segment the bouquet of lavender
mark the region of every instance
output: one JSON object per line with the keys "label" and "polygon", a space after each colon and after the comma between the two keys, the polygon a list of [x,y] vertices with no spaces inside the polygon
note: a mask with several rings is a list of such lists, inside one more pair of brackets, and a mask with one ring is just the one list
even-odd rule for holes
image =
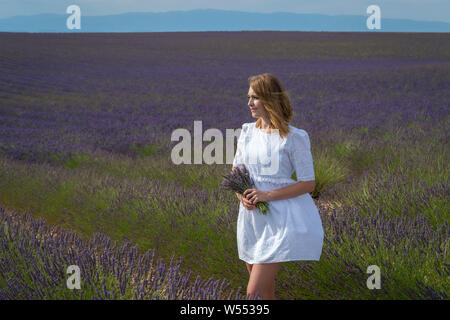
{"label": "bouquet of lavender", "polygon": [[[226,190],[237,192],[243,196],[244,191],[251,188],[254,188],[254,184],[249,175],[249,174],[244,166],[237,166],[235,173],[233,171],[226,175],[223,175],[223,180],[220,187]],[[256,206],[262,214],[268,214],[269,206],[267,202],[256,202]]]}

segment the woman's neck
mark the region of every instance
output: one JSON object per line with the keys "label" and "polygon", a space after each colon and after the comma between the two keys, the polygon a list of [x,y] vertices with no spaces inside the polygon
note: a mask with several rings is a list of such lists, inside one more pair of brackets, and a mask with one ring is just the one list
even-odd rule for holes
{"label": "woman's neck", "polygon": [[270,120],[266,119],[266,120],[263,118],[261,118],[260,128],[263,130],[269,130],[271,128],[270,124]]}

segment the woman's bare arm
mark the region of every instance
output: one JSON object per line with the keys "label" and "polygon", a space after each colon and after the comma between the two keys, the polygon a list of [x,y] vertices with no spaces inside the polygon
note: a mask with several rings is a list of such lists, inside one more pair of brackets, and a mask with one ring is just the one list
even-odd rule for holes
{"label": "woman's bare arm", "polygon": [[273,190],[267,192],[268,201],[278,200],[282,200],[291,198],[296,197],[303,194],[309,193],[313,191],[315,187],[315,180],[309,181],[300,181],[296,183],[289,186]]}
{"label": "woman's bare arm", "polygon": [[[265,198],[268,199],[264,201],[282,200],[291,198],[296,197],[303,194],[312,192],[315,187],[315,179],[310,181],[300,181],[296,183],[286,187],[265,192],[260,191],[258,192],[265,193]],[[236,192],[238,199],[242,201],[242,197]],[[237,168],[232,167],[233,172]]]}

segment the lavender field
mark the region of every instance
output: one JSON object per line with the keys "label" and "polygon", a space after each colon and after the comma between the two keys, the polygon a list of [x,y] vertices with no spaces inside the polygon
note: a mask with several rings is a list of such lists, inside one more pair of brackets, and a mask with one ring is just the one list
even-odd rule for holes
{"label": "lavender field", "polygon": [[[254,120],[247,106],[248,76],[268,72],[276,75],[287,88],[295,113],[291,124],[310,133],[317,185],[312,195],[320,211],[325,233],[323,252],[319,262],[300,261],[284,263],[276,280],[276,299],[448,299],[450,290],[449,190],[450,34],[442,33],[252,32],[177,32],[171,33],[62,34],[54,33],[0,33],[0,299],[243,299],[248,278],[245,263],[237,258],[236,225],[239,203],[235,195],[218,190],[223,175],[231,170],[231,164],[173,165],[170,155],[175,142],[170,141],[172,130],[184,127],[193,133],[194,120],[201,120],[203,128],[234,129]],[[66,289],[66,266],[74,264],[81,267],[82,290]],[[369,265],[379,265],[381,272],[381,289],[369,290],[366,284]]]}

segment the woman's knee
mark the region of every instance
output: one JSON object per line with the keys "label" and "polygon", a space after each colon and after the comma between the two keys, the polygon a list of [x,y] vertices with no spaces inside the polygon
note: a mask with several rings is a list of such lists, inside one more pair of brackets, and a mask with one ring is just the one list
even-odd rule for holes
{"label": "woman's knee", "polygon": [[260,282],[261,281],[265,280],[270,282],[275,279],[276,275],[281,267],[282,263],[280,262],[278,263],[258,264],[256,264],[252,265],[252,274],[254,270],[255,272],[255,277],[260,278]]}
{"label": "woman's knee", "polygon": [[281,263],[273,263],[271,264],[256,264],[252,266],[252,270],[247,288],[247,295],[254,295],[258,293],[264,299],[273,299],[275,284],[275,277],[277,273],[281,266]]}

